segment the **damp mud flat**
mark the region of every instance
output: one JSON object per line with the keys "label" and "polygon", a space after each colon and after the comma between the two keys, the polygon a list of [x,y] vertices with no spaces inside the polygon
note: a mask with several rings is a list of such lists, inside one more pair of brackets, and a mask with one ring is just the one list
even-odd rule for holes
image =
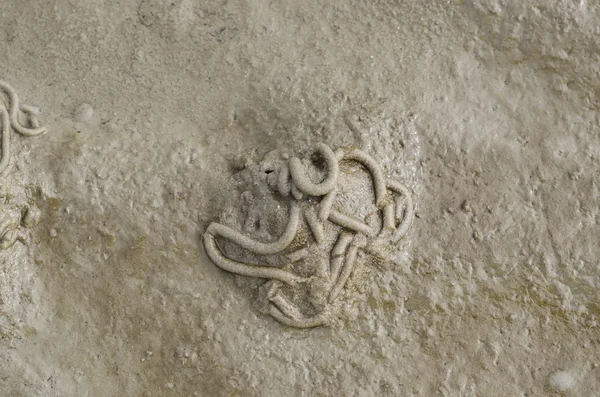
{"label": "damp mud flat", "polygon": [[[599,249],[600,89],[600,9],[590,1],[501,2],[492,0],[377,2],[259,1],[62,0],[5,2],[0,2],[0,79],[10,84],[24,108],[10,116],[14,101],[2,90],[0,104],[10,117],[1,127],[10,137],[10,156],[0,180],[0,396],[541,396],[586,396],[600,393],[600,290]],[[327,183],[327,163],[312,153],[319,144],[349,153],[357,149],[378,163],[385,178],[401,184],[412,201],[412,221],[399,240],[382,244],[385,254],[373,257],[356,241],[352,268],[345,272],[328,261],[336,243],[329,225],[319,233],[320,192],[299,181],[303,219],[296,242],[328,241],[323,253],[294,266],[268,262],[315,281],[311,266],[326,263],[345,277],[341,287],[288,288],[270,295],[264,279],[226,272],[208,256],[204,244],[210,223],[221,224],[256,241],[271,243],[284,233],[297,176],[272,182],[297,155],[313,184]],[[341,161],[336,212],[363,216],[365,225],[333,218],[369,235],[369,213],[385,213],[385,200],[378,204],[369,173]],[[335,296],[335,312],[313,328],[295,327],[325,305],[324,291]],[[259,259],[217,236],[218,251],[250,267]],[[273,301],[296,322],[280,321],[264,310],[265,296]],[[407,205],[399,203],[385,225],[400,230]],[[37,137],[19,134],[18,127],[48,129]],[[267,164],[275,152],[277,168]]]}

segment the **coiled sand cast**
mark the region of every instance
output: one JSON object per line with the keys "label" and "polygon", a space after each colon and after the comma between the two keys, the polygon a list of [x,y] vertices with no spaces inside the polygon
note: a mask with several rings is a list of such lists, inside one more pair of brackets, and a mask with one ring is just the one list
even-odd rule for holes
{"label": "coiled sand cast", "polygon": [[[209,258],[222,269],[239,275],[269,280],[260,288],[267,302],[267,312],[278,321],[291,327],[306,328],[319,326],[327,323],[355,266],[359,252],[374,253],[379,248],[396,244],[406,233],[413,219],[413,204],[409,190],[400,182],[386,178],[379,163],[366,153],[356,148],[334,150],[322,143],[315,145],[312,164],[318,163],[324,170],[324,177],[316,183],[306,164],[298,157],[291,157],[279,170],[276,180],[275,193],[289,203],[288,220],[284,231],[277,240],[270,242],[258,241],[228,226],[218,223],[210,223],[203,237],[204,245]],[[366,169],[372,182],[376,210],[363,219],[348,213],[342,208],[335,208],[335,200],[339,190],[340,165],[345,162],[355,163]],[[232,259],[226,255],[218,240],[226,240],[252,255],[267,256],[281,255],[283,259],[282,266],[251,263]],[[314,273],[307,275],[293,272],[293,264],[299,261],[313,261]],[[302,225],[306,225],[311,237],[301,248],[293,243]],[[311,245],[321,252],[329,250],[325,261],[314,260],[310,253]],[[308,301],[298,303],[297,297],[301,289],[310,291]],[[374,216],[380,219],[376,222],[371,221]]]}
{"label": "coiled sand cast", "polygon": [[[10,169],[10,164],[12,156],[11,139],[13,131],[23,136],[30,137],[40,135],[46,133],[47,129],[39,124],[38,117],[40,110],[36,107],[20,104],[19,98],[16,92],[9,84],[4,81],[0,80],[0,130],[2,135],[1,140],[0,175],[0,184],[6,183],[5,179]],[[17,220],[7,214],[0,205],[0,251],[10,248],[18,241],[26,242],[26,234],[22,229],[21,220]],[[22,124],[22,119],[26,119],[26,125]]]}

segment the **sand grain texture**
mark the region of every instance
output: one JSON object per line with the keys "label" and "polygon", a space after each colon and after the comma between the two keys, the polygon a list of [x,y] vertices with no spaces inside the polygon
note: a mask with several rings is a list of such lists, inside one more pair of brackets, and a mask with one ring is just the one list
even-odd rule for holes
{"label": "sand grain texture", "polygon": [[[315,1],[84,0],[0,1],[0,78],[13,84],[24,103],[39,105],[48,133],[42,138],[14,139],[15,160],[0,190],[15,205],[35,204],[41,213],[28,248],[18,242],[11,250],[0,252],[0,396],[487,396],[596,395],[600,390],[600,270],[598,173],[600,158],[599,38],[600,10],[592,1],[361,1],[327,2]],[[275,149],[299,152],[318,142],[338,147],[355,145],[380,160],[387,175],[402,181],[414,192],[416,216],[401,253],[389,262],[365,268],[350,282],[341,320],[334,326],[301,331],[282,326],[255,308],[256,286],[215,267],[203,253],[200,235],[241,192],[230,184],[233,174]]]}

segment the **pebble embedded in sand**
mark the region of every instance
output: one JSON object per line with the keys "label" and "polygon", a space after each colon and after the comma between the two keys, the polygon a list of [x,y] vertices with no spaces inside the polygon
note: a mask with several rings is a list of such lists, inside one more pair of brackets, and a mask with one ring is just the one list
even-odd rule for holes
{"label": "pebble embedded in sand", "polygon": [[551,387],[556,390],[561,391],[565,391],[570,390],[574,383],[574,377],[568,372],[564,371],[560,371],[551,375],[549,382]]}
{"label": "pebble embedded in sand", "polygon": [[77,107],[73,113],[74,120],[77,122],[85,123],[91,121],[94,111],[91,105],[87,103],[83,103]]}

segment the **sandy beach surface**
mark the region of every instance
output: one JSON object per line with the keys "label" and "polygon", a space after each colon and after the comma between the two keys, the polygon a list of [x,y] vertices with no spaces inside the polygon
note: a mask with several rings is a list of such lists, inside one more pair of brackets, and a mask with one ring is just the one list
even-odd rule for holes
{"label": "sandy beach surface", "polygon": [[[0,253],[0,396],[464,396],[591,396],[600,394],[600,191],[600,7],[593,1],[412,0],[408,1],[124,0],[0,0],[0,79],[12,85],[22,104],[40,107],[39,121],[49,132],[29,138],[11,130],[11,160],[0,180],[0,223],[16,221],[23,237]],[[257,283],[221,270],[207,258],[200,238],[210,223],[241,202],[269,209],[262,197],[243,195],[236,176],[274,150],[292,154],[305,152],[321,141],[334,148],[357,147],[379,160],[386,174],[403,182],[413,194],[415,220],[394,255],[375,265],[360,260],[344,291],[339,311],[329,325],[305,330],[283,325],[259,310]]]}

